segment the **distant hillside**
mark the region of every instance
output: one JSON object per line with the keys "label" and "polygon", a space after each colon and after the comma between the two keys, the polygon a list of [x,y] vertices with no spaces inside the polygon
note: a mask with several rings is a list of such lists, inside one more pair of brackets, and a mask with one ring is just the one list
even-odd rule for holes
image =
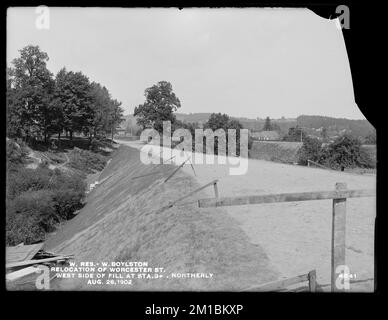
{"label": "distant hillside", "polygon": [[330,136],[331,135],[337,135],[341,134],[345,132],[349,133],[357,137],[365,137],[371,133],[375,133],[375,128],[366,120],[353,120],[342,118],[333,118],[331,117],[319,116],[302,115],[297,118],[297,124],[302,127],[316,129],[326,128]]}
{"label": "distant hillside", "polygon": [[206,122],[209,118],[211,114],[212,113],[191,113],[189,114],[179,113],[174,114],[176,115],[177,119],[183,122],[194,123],[196,122],[202,124]]}
{"label": "distant hillside", "polygon": [[[353,120],[342,118],[338,118],[319,116],[302,115],[295,119],[289,119],[285,118],[277,119],[271,119],[272,124],[277,125],[282,136],[288,133],[289,128],[294,127],[297,125],[303,127],[308,134],[313,135],[320,136],[322,128],[326,128],[328,136],[335,137],[344,133],[347,132],[357,137],[364,138],[375,131],[374,127],[366,120]],[[188,114],[182,113],[175,113],[177,119],[183,122],[190,123],[197,123],[201,125],[208,121],[211,113],[192,113]],[[251,119],[243,117],[230,117],[239,121],[243,127],[252,131],[259,131],[263,130],[265,119]],[[129,131],[135,132],[141,128],[136,123],[136,118],[132,115],[127,115],[123,117],[126,119],[120,125],[121,128]]]}
{"label": "distant hillside", "polygon": [[[177,119],[184,122],[196,123],[203,124],[208,121],[209,118],[212,113],[192,113],[188,114],[180,113],[176,113]],[[266,119],[253,119],[242,117],[231,117],[232,119],[236,119],[241,123],[244,128],[254,131],[261,131],[263,128]],[[278,125],[282,133],[287,133],[289,128],[296,125],[296,119],[273,119],[272,122]]]}

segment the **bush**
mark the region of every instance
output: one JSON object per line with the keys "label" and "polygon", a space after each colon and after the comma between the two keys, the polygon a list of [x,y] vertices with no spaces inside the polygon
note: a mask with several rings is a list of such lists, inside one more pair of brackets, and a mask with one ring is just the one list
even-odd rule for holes
{"label": "bush", "polygon": [[83,192],[71,189],[67,189],[65,190],[56,190],[53,194],[53,199],[56,216],[61,220],[66,220],[70,219],[75,211],[81,209],[83,205],[82,201],[84,194]]}
{"label": "bush", "polygon": [[364,142],[366,144],[370,144],[375,145],[376,143],[376,132],[372,132],[370,133],[365,137]]}
{"label": "bush", "polygon": [[50,181],[51,176],[54,172],[50,170],[51,169],[38,167],[37,169],[21,168],[17,171],[11,172],[8,174],[7,181],[7,196],[11,199],[22,193],[26,191],[34,191],[48,188]]}
{"label": "bush", "polygon": [[[70,165],[77,170],[77,173],[64,172],[57,168],[53,170],[49,169],[47,161],[43,162],[35,169],[25,168],[22,159],[26,154],[20,146],[10,142],[7,147],[7,159],[9,163],[14,163],[13,170],[8,170],[7,179],[6,210],[6,245],[15,245],[21,242],[28,244],[44,240],[45,234],[54,230],[57,223],[72,218],[74,211],[82,209],[86,185],[84,181],[86,173],[90,173],[94,170],[101,170],[105,167],[106,157],[92,152],[75,148],[70,153]],[[57,162],[61,162],[62,158],[56,154],[50,154],[50,158]],[[98,147],[104,142],[98,141]]]}
{"label": "bush", "polygon": [[87,173],[93,173],[94,170],[101,171],[104,167],[107,159],[103,156],[86,150],[83,150],[78,148],[74,148],[69,154],[70,161],[69,164],[72,167]]}
{"label": "bush", "polygon": [[6,141],[6,155],[8,170],[13,171],[17,169],[20,166],[26,163],[27,159],[28,151],[26,147],[23,143],[18,143],[12,140],[8,139]]}
{"label": "bush", "polygon": [[13,214],[15,215],[7,216],[6,223],[6,244],[9,246],[13,246],[17,245],[22,242],[26,244],[31,244],[37,242],[43,241],[45,237],[45,233],[44,229],[40,226],[39,221],[39,217],[35,215]]}
{"label": "bush", "polygon": [[46,156],[50,159],[50,161],[57,164],[63,163],[67,160],[66,159],[62,154],[58,152],[59,153],[51,152],[46,152]]}
{"label": "bush", "polygon": [[293,127],[289,128],[288,134],[283,137],[284,142],[285,141],[292,142],[300,142],[301,140],[304,141],[307,137],[306,133],[299,127],[297,126],[295,127]]}
{"label": "bush", "polygon": [[83,199],[86,186],[82,176],[74,174],[71,175],[65,174],[58,169],[54,170],[38,168],[36,170],[30,169],[21,170],[13,174],[13,179],[10,179],[7,201],[7,217],[6,240],[8,245],[13,245],[23,242],[27,244],[43,240],[46,233],[54,230],[57,223],[69,219],[73,217],[72,213],[83,206],[82,198]]}
{"label": "bush", "polygon": [[297,154],[298,160],[298,164],[303,165],[307,165],[309,160],[313,161],[318,162],[321,156],[321,147],[322,143],[317,139],[312,137],[306,137],[303,142],[303,143],[302,147],[298,150]]}
{"label": "bush", "polygon": [[367,153],[361,148],[361,144],[360,140],[349,135],[345,135],[338,138],[332,143],[322,150],[320,160],[320,162],[334,169],[351,168],[359,167],[362,168],[374,168],[375,164]]}
{"label": "bush", "polygon": [[75,190],[79,192],[84,192],[86,188],[86,184],[84,180],[85,176],[73,173],[75,174],[66,174],[62,173],[59,169],[55,169],[53,175],[52,180],[50,184],[51,189],[56,190],[66,190],[71,189]]}
{"label": "bush", "polygon": [[45,233],[53,230],[54,224],[59,221],[55,217],[55,209],[51,193],[46,190],[41,190],[37,191],[31,191],[25,192],[7,203],[6,240],[7,244],[11,245],[23,242],[27,244],[43,240]]}

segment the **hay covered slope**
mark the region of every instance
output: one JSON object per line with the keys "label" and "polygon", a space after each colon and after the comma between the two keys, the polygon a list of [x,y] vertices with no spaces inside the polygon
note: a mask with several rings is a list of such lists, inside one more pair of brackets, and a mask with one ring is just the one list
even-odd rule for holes
{"label": "hay covered slope", "polygon": [[294,163],[298,161],[297,153],[303,143],[296,142],[270,141],[253,141],[252,148],[249,152],[249,157],[255,159],[279,162],[286,163]]}
{"label": "hay covered slope", "polygon": [[[199,209],[195,203],[164,209],[169,202],[186,194],[200,186],[194,179],[183,172],[179,172],[166,183],[162,183],[176,166],[164,165],[154,168],[155,165],[145,165],[141,163],[138,150],[125,146],[121,146],[101,175],[100,180],[114,173],[112,177],[96,187],[88,196],[86,205],[79,214],[46,242],[46,248],[56,252],[75,254],[75,262],[88,261],[98,262],[105,261],[147,261],[150,266],[166,268],[166,274],[177,272],[206,272],[215,274],[212,279],[184,279],[136,280],[133,285],[125,288],[129,290],[224,290],[231,291],[243,289],[253,284],[274,280],[278,274],[270,267],[268,259],[263,251],[259,246],[251,244],[234,219],[221,209]],[[201,192],[184,201],[189,202],[199,198],[211,196],[211,190]],[[71,289],[90,289],[79,279],[70,285]],[[133,177],[151,172],[155,170],[158,174],[135,179]],[[104,289],[113,290],[118,287],[110,287]],[[57,287],[61,289],[60,282]]]}

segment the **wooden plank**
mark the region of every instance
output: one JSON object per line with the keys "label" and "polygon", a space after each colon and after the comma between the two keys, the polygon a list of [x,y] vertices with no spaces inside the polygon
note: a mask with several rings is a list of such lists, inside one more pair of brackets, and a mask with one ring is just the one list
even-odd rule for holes
{"label": "wooden plank", "polygon": [[176,204],[176,203],[189,197],[198,192],[211,185],[212,185],[216,184],[218,180],[214,180],[204,185],[199,188],[196,189],[184,196],[176,200],[170,204],[169,203],[169,207],[171,207]]}
{"label": "wooden plank", "polygon": [[244,291],[249,291],[253,290],[260,291],[276,291],[283,290],[287,287],[293,285],[303,282],[308,281],[308,274],[305,274],[301,275],[285,279],[275,281],[267,283],[260,285],[252,286],[248,288],[243,290]]}
{"label": "wooden plank", "polygon": [[163,173],[160,171],[155,171],[145,174],[137,176],[131,178],[131,180],[137,179],[139,178],[148,176],[153,175],[160,173]]}
{"label": "wooden plank", "polygon": [[[350,284],[359,283],[363,283],[367,282],[374,281],[374,278],[364,278],[366,279],[361,279],[357,280],[353,279],[349,279]],[[331,283],[327,283],[325,284],[319,284],[319,287],[323,288],[324,287],[331,287]]]}
{"label": "wooden plank", "polygon": [[19,279],[23,277],[31,274],[36,273],[39,268],[31,266],[32,267],[29,267],[18,270],[17,271],[6,274],[6,280],[9,281],[13,281]]}
{"label": "wooden plank", "polygon": [[43,247],[44,243],[40,243],[31,245],[24,245],[12,247],[6,247],[6,263],[11,263],[26,260],[32,259],[39,250]]}
{"label": "wooden plank", "polygon": [[230,206],[254,204],[271,203],[302,201],[349,198],[360,197],[372,197],[376,195],[375,190],[370,190],[360,189],[362,190],[326,191],[292,193],[269,194],[259,195],[255,195],[232,197],[222,197],[218,199],[211,198],[201,199],[198,202],[199,207],[215,207]]}
{"label": "wooden plank", "polygon": [[178,168],[177,168],[165,179],[164,183],[166,183],[171,177],[175,175],[175,174],[179,169],[183,167],[183,166],[190,158],[189,156],[183,163],[178,166]]}
{"label": "wooden plank", "polygon": [[[345,266],[345,247],[346,225],[346,197],[339,199],[333,199],[332,224],[332,232],[331,255],[331,291],[334,292],[338,291],[342,291],[346,288],[338,288],[336,285],[337,278],[341,274],[337,272],[337,266]],[[346,183],[336,183],[335,188],[339,191],[346,190]]]}
{"label": "wooden plank", "polygon": [[47,262],[51,262],[61,260],[72,259],[73,255],[69,255],[65,256],[58,256],[56,257],[43,259],[29,260],[18,262],[10,263],[6,264],[6,269],[17,267],[25,266],[30,265],[41,264]]}

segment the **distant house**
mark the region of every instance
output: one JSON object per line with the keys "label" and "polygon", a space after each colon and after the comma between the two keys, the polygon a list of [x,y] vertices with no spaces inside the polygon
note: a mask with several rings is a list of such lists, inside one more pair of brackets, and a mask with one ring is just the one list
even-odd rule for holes
{"label": "distant house", "polygon": [[251,137],[258,140],[267,141],[273,141],[280,140],[280,134],[276,131],[263,131],[259,132],[253,132],[251,133]]}

